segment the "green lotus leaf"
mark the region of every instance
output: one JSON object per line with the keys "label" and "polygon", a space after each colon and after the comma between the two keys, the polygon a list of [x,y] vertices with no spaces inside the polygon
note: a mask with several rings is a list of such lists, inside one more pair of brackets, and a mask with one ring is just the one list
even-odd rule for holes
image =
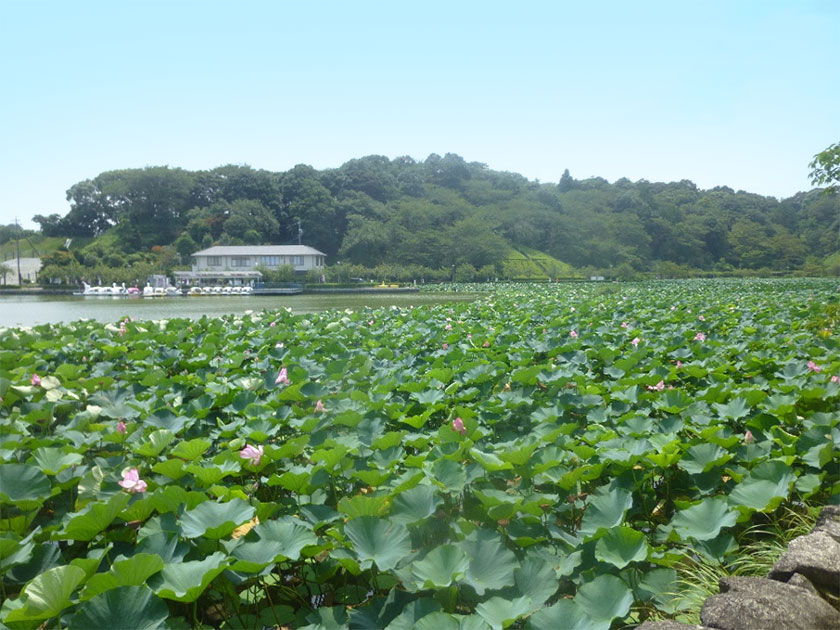
{"label": "green lotus leaf", "polygon": [[479,615],[495,630],[506,628],[513,624],[516,620],[538,608],[528,597],[520,597],[510,600],[499,596],[495,596],[481,602],[476,606],[475,611]]}
{"label": "green lotus leaf", "polygon": [[54,475],[69,467],[79,464],[83,459],[81,454],[72,452],[68,453],[58,448],[41,447],[33,452],[33,457],[41,470],[48,475]]}
{"label": "green lotus leaf", "polygon": [[805,498],[809,497],[819,491],[821,487],[823,475],[813,474],[807,474],[799,477],[795,483],[796,490]]}
{"label": "green lotus leaf", "polygon": [[175,458],[159,462],[152,466],[152,471],[170,478],[170,479],[177,480],[187,473],[184,460]]}
{"label": "green lotus leaf", "polygon": [[311,622],[310,626],[305,626],[302,630],[345,630],[347,627],[347,611],[345,607],[341,606],[323,606],[314,611],[307,616],[306,620]]}
{"label": "green lotus leaf", "polygon": [[595,547],[595,559],[611,564],[620,570],[632,562],[646,560],[649,546],[644,534],[629,527],[614,527],[598,540]]}
{"label": "green lotus leaf", "polygon": [[188,603],[196,600],[215,577],[225,570],[227,563],[227,558],[224,553],[216,552],[202,560],[166,564],[163,569],[149,580],[149,586],[159,597]]}
{"label": "green lotus leaf", "polygon": [[678,462],[678,466],[691,474],[698,474],[709,471],[714,467],[723,465],[733,457],[733,454],[729,453],[716,444],[710,443],[702,443],[690,447]]}
{"label": "green lotus leaf", "polygon": [[21,539],[14,533],[6,531],[0,533],[0,573],[5,573],[6,569],[13,566],[29,562],[31,560],[35,544],[33,541],[35,534],[40,531],[40,527],[35,530],[31,531],[25,538]]}
{"label": "green lotus leaf", "polygon": [[557,574],[553,565],[537,553],[531,553],[524,558],[520,566],[515,569],[514,576],[516,590],[519,595],[526,597],[539,607],[557,592],[558,584]]}
{"label": "green lotus leaf", "polygon": [[318,528],[341,519],[341,514],[332,509],[328,506],[322,505],[307,505],[301,507],[300,512],[301,516],[310,524],[314,527]]}
{"label": "green lotus leaf", "polygon": [[225,537],[231,534],[236,527],[253,518],[256,512],[255,508],[242,499],[235,498],[227,502],[205,501],[191,510],[186,511],[181,517],[181,523],[182,535],[187,538],[196,538],[202,536],[215,540]]}
{"label": "green lotus leaf", "polygon": [[[51,490],[51,485],[47,476],[35,466],[24,464],[2,464],[0,468],[0,501],[7,504],[30,503],[38,504],[50,496]],[[23,505],[21,509],[27,509]]]}
{"label": "green lotus leaf", "polygon": [[168,444],[173,440],[175,436],[171,431],[165,429],[161,429],[151,433],[148,437],[147,441],[140,444],[133,449],[139,455],[150,458],[159,455]]}
{"label": "green lotus leaf", "polygon": [[480,616],[476,614],[472,614],[474,615],[462,616],[459,621],[458,630],[490,630],[491,626]]}
{"label": "green lotus leaf", "polygon": [[148,578],[162,569],[164,565],[164,561],[160,556],[147,553],[138,553],[128,558],[119,558],[112,563],[111,568],[108,572],[94,574],[86,584],[80,599],[86,600],[106,591],[120,587],[129,586],[139,586],[145,584]]}
{"label": "green lotus leaf", "polygon": [[372,516],[359,516],[346,524],[344,530],[347,537],[352,545],[352,549],[364,569],[374,562],[380,571],[385,571],[395,568],[399,562],[409,554],[411,550],[410,536],[407,528],[403,525]]}
{"label": "green lotus leaf", "polygon": [[85,571],[78,567],[66,565],[47,570],[28,582],[21,593],[20,598],[23,603],[21,607],[13,610],[7,614],[4,620],[7,624],[20,621],[46,620],[56,616],[71,605],[70,596],[85,577]]}
{"label": "green lotus leaf", "polygon": [[777,460],[770,460],[757,465],[729,494],[729,505],[740,506],[760,511],[767,511],[775,509],[789,494],[790,485],[796,480],[796,476],[785,462]]}
{"label": "green lotus leaf", "polygon": [[586,535],[593,534],[602,527],[609,529],[619,525],[623,522],[625,513],[633,505],[632,493],[624,488],[605,485],[597,489],[589,498],[587,508],[581,523],[580,532]]}
{"label": "green lotus leaf", "polygon": [[470,456],[483,468],[489,472],[513,469],[513,465],[509,462],[504,461],[494,454],[481,451],[476,448],[470,448]]}
{"label": "green lotus leaf", "polygon": [[697,504],[677,512],[670,523],[674,529],[683,539],[692,538],[703,541],[716,537],[722,528],[734,525],[736,521],[736,515],[726,504],[726,500],[722,498],[707,498]]}
{"label": "green lotus leaf", "polygon": [[388,513],[391,504],[388,496],[367,496],[359,495],[349,498],[342,498],[338,503],[338,510],[348,515],[351,519],[364,516],[382,516]]}
{"label": "green lotus leaf", "polygon": [[477,595],[483,595],[485,591],[506,587],[514,584],[514,571],[518,565],[516,558],[512,552],[505,547],[500,537],[495,532],[481,529],[473,532],[463,541],[459,545],[464,551],[469,561],[468,569],[464,581],[475,589]]}
{"label": "green lotus leaf", "polygon": [[438,610],[427,614],[414,623],[410,628],[412,630],[460,630],[461,626],[457,618],[447,613]]}
{"label": "green lotus leaf", "polygon": [[135,551],[136,554],[149,554],[159,556],[165,563],[180,562],[185,557],[189,550],[189,546],[185,543],[180,541],[177,533],[172,532],[168,533],[162,531],[139,539]]}
{"label": "green lotus leaf", "polygon": [[84,541],[92,540],[95,536],[108,527],[129,502],[131,497],[127,492],[120,492],[113,495],[105,502],[90,502],[80,512],[67,514],[62,529],[57,533],[57,538]]}
{"label": "green lotus leaf", "polygon": [[293,561],[299,559],[301,551],[304,547],[318,545],[318,539],[310,528],[300,521],[291,517],[283,517],[279,519],[262,522],[255,526],[243,541],[232,550],[231,555],[239,561],[230,568],[237,571],[256,572],[260,571],[269,564],[288,559]]}
{"label": "green lotus leaf", "polygon": [[677,572],[671,568],[657,568],[646,572],[638,585],[637,590],[643,600],[652,600],[658,609],[668,614],[673,614],[680,603],[680,596],[678,595]]}
{"label": "green lotus leaf", "polygon": [[441,610],[441,606],[439,602],[434,599],[428,598],[420,598],[407,604],[399,614],[388,624],[387,630],[411,630],[415,628],[415,624],[427,616]]}
{"label": "green lotus leaf", "polygon": [[158,598],[147,588],[139,586],[124,586],[96,596],[81,605],[70,621],[70,629],[87,630],[95,628],[106,628],[114,630],[156,630],[164,627],[164,623],[169,615],[169,610],[165,602]]}
{"label": "green lotus leaf", "polygon": [[797,443],[797,452],[801,453],[800,458],[808,465],[817,469],[822,469],[830,463],[834,457],[834,453],[835,445],[830,433],[824,427],[818,426],[814,426],[805,431],[800,437]]}
{"label": "green lotus leaf", "polygon": [[529,630],[586,630],[609,630],[611,624],[608,620],[590,618],[576,600],[562,599],[552,606],[539,610],[529,617],[525,627]]}
{"label": "green lotus leaf", "polygon": [[414,560],[409,567],[417,589],[421,590],[431,588],[444,588],[464,578],[469,565],[466,555],[463,549],[453,544],[446,544],[431,550],[422,560]]}
{"label": "green lotus leaf", "polygon": [[197,438],[186,442],[181,442],[168,452],[170,457],[175,457],[191,461],[198,459],[212,444],[208,439]]}
{"label": "green lotus leaf", "polygon": [[435,513],[442,500],[431,485],[419,485],[397,495],[392,502],[390,513],[391,521],[404,524],[412,524],[425,519]]}
{"label": "green lotus leaf", "polygon": [[737,420],[745,416],[749,413],[751,406],[748,401],[741,397],[738,397],[726,404],[714,403],[715,408],[721,416],[735,420]]}
{"label": "green lotus leaf", "polygon": [[634,599],[631,589],[619,578],[612,575],[603,574],[596,577],[591,581],[580,586],[574,600],[580,607],[583,612],[592,619],[610,622],[612,619],[625,617],[629,612]]}
{"label": "green lotus leaf", "polygon": [[467,482],[467,477],[463,466],[454,461],[445,459],[439,459],[432,465],[431,472],[432,480],[451,493],[460,493],[463,489]]}

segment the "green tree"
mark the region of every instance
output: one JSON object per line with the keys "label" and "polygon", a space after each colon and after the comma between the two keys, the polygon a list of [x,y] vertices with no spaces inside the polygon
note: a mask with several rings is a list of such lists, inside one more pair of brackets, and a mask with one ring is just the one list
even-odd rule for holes
{"label": "green tree", "polygon": [[772,253],[770,249],[768,236],[764,226],[754,221],[746,219],[736,221],[728,235],[732,250],[736,256],[741,268],[756,268],[768,266],[771,260]]}
{"label": "green tree", "polygon": [[811,169],[811,180],[814,185],[826,185],[826,192],[836,192],[838,183],[840,183],[840,141],[830,146],[823,151],[815,155],[813,160],[809,165]]}
{"label": "green tree", "polygon": [[62,236],[64,235],[62,223],[62,217],[56,213],[46,216],[38,214],[33,217],[33,221],[39,224],[41,233],[45,236]]}
{"label": "green tree", "polygon": [[569,169],[565,169],[559,181],[558,186],[558,190],[561,192],[567,192],[571,190],[574,186],[575,182],[574,178],[570,174]]}
{"label": "green tree", "polygon": [[263,240],[270,243],[277,240],[279,232],[279,223],[270,210],[259,201],[246,199],[238,199],[230,204],[228,218],[224,221],[223,231],[231,237],[245,240],[245,235],[248,231],[257,229]]}
{"label": "green tree", "polygon": [[199,250],[199,246],[198,245],[188,232],[184,232],[174,243],[175,248],[177,252],[183,259],[188,260],[192,253]]}

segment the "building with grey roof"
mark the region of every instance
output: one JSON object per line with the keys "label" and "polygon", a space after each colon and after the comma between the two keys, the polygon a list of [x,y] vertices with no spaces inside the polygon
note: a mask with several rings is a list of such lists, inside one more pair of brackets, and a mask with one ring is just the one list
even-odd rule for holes
{"label": "building with grey roof", "polygon": [[176,280],[181,284],[203,284],[215,282],[230,284],[251,284],[261,276],[259,268],[270,270],[287,265],[292,266],[296,272],[302,274],[312,269],[321,269],[325,266],[326,256],[323,252],[305,245],[249,245],[245,246],[216,246],[196,252],[192,256],[192,268],[190,272],[175,272]]}

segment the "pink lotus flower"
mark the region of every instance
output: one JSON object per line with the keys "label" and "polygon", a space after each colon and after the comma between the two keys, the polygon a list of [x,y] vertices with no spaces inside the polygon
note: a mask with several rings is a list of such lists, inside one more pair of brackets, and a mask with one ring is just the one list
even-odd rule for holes
{"label": "pink lotus flower", "polygon": [[840,383],[840,376],[836,375],[834,375],[830,378],[830,382],[835,383]]}
{"label": "pink lotus flower", "polygon": [[372,320],[369,320],[368,325],[371,326],[374,324],[374,320],[370,319]]}
{"label": "pink lotus flower", "polygon": [[754,437],[750,430],[747,430],[744,436],[743,441],[744,444],[752,444],[754,441]]}
{"label": "pink lotus flower", "polygon": [[314,411],[316,413],[323,413],[327,411],[322,402],[323,401],[319,399],[316,403]]}
{"label": "pink lotus flower", "polygon": [[621,328],[624,329],[626,329],[628,326],[627,322],[625,321],[624,320],[621,324]]}
{"label": "pink lotus flower", "polygon": [[280,349],[281,349],[284,347],[284,343],[280,342],[275,345],[275,348]]}
{"label": "pink lotus flower", "polygon": [[631,340],[631,344],[635,347],[637,347],[641,340],[637,337],[635,337]]}
{"label": "pink lotus flower", "polygon": [[680,360],[677,360],[676,364],[676,368],[679,369],[682,367],[682,364]]}
{"label": "pink lotus flower", "polygon": [[290,384],[287,373],[287,369],[284,365],[280,371],[276,379],[275,380],[275,384],[282,384],[286,385]]}
{"label": "pink lotus flower", "polygon": [[452,328],[451,324],[447,324],[444,329],[448,331],[451,330]]}
{"label": "pink lotus flower", "polygon": [[116,429],[118,432],[122,434],[126,434],[127,430],[127,429],[126,425],[124,421],[120,420],[117,425]]}
{"label": "pink lotus flower", "polygon": [[273,320],[270,324],[270,327],[275,327],[276,325],[276,324]]}
{"label": "pink lotus flower", "polygon": [[249,444],[245,444],[247,446],[240,451],[240,456],[241,458],[250,460],[250,463],[255,466],[259,465],[263,452],[263,447],[262,445],[255,447]]}
{"label": "pink lotus flower", "polygon": [[448,343],[443,343],[442,345],[442,349],[444,350],[448,350]]}
{"label": "pink lotus flower", "polygon": [[821,372],[822,368],[813,361],[809,361],[807,365],[809,371],[817,373]]}
{"label": "pink lotus flower", "polygon": [[572,307],[570,308],[571,312],[575,312],[575,307]]}
{"label": "pink lotus flower", "polygon": [[703,316],[702,314],[698,316],[698,319],[701,321],[705,321],[705,319],[704,314]]}
{"label": "pink lotus flower", "polygon": [[661,380],[654,386],[647,386],[647,389],[653,391],[663,391],[665,388],[664,382],[665,381]]}
{"label": "pink lotus flower", "polygon": [[119,483],[120,486],[131,493],[136,493],[145,492],[147,488],[146,482],[140,479],[137,468],[133,468],[122,472],[123,479]]}
{"label": "pink lotus flower", "polygon": [[40,386],[41,384],[41,379],[37,373],[33,373],[33,374],[30,379],[30,384],[34,386]]}
{"label": "pink lotus flower", "polygon": [[575,330],[571,330],[570,333],[570,337],[575,338],[579,337],[578,336],[578,334]]}
{"label": "pink lotus flower", "polygon": [[698,332],[694,338],[695,341],[705,341],[706,337],[704,333],[702,332]]}
{"label": "pink lotus flower", "polygon": [[489,341],[485,341],[483,344],[483,347],[489,347],[490,345]]}
{"label": "pink lotus flower", "polygon": [[453,430],[459,432],[462,436],[466,436],[466,429],[462,420],[460,417],[456,417],[452,422],[452,426]]}

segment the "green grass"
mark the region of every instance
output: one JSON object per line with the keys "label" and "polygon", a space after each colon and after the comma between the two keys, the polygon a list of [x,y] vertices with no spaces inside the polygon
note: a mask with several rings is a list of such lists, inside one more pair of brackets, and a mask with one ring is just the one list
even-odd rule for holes
{"label": "green grass", "polygon": [[[40,235],[34,235],[20,240],[20,253],[21,257],[40,257],[64,247],[68,237],[48,237]],[[16,257],[17,253],[17,244],[15,240],[12,240],[0,245],[0,259],[5,260]],[[89,237],[78,238],[74,237],[71,241],[70,249],[75,250],[80,249],[93,240]]]}
{"label": "green grass", "polygon": [[553,279],[559,277],[567,278],[580,276],[580,273],[571,266],[540,251],[522,247],[511,249],[504,253],[502,261],[503,275],[509,278],[528,279]]}
{"label": "green grass", "polygon": [[726,565],[695,554],[695,560],[677,567],[679,591],[671,594],[677,602],[678,612],[670,617],[656,610],[651,616],[651,620],[673,619],[688,624],[700,624],[700,611],[707,598],[718,593],[720,578],[734,576],[765,577],[788,547],[793,539],[810,533],[821,509],[806,505],[792,506],[782,506],[763,523],[759,523],[746,530],[739,538],[739,549],[734,559]]}

